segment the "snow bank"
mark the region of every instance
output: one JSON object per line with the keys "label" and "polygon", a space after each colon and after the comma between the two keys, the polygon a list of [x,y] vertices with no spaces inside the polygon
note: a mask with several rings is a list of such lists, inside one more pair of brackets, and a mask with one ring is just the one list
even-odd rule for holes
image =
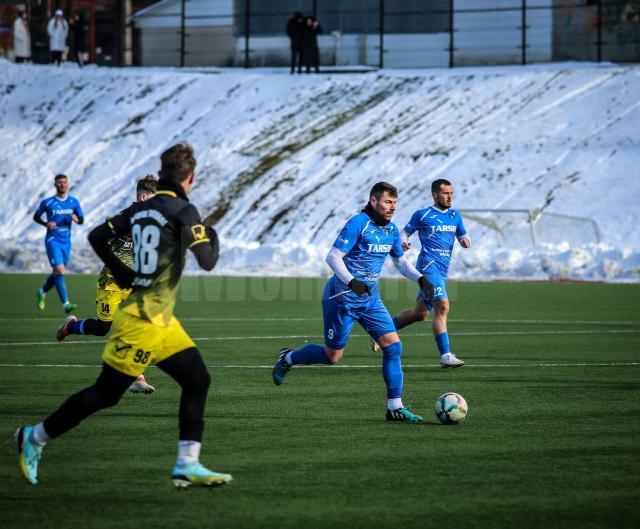
{"label": "snow bank", "polygon": [[93,271],[99,266],[86,245],[87,229],[132,202],[135,179],[158,169],[158,155],[170,144],[184,139],[194,145],[198,158],[198,179],[192,197],[204,217],[215,224],[224,242],[218,274],[314,276],[327,273],[323,258],[341,225],[364,204],[369,187],[377,180],[392,181],[401,191],[396,223],[403,226],[413,211],[430,203],[430,182],[439,176],[453,180],[456,192],[455,207],[521,209],[581,216],[597,221],[602,236],[599,244],[588,224],[542,216],[539,243],[534,246],[522,218],[499,215],[496,228],[468,217],[474,248],[456,251],[451,276],[470,279],[510,278],[623,280],[636,282],[640,277],[639,193],[640,69],[632,66],[569,64],[503,68],[404,71],[294,77],[277,70],[206,70],[85,68],[20,65],[0,61],[0,192],[12,205],[0,209],[0,267],[17,270],[47,270],[42,229],[30,221],[38,201],[53,193],[52,178],[58,171],[70,175],[73,194],[79,197],[87,214],[86,226],[75,227],[72,270]]}

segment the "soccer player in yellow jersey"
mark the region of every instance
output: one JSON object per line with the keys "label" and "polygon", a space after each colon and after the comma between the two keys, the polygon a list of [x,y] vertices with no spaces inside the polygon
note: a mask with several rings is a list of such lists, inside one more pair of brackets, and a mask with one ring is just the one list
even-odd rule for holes
{"label": "soccer player in yellow jersey", "polygon": [[[173,314],[179,280],[183,269],[186,250],[192,250],[201,268],[210,271],[218,258],[218,240],[215,230],[203,225],[197,209],[186,199],[195,178],[196,161],[191,146],[178,143],[161,154],[160,178],[156,195],[147,201],[134,204],[92,231],[88,241],[111,271],[120,288],[134,288],[114,317],[110,339],[104,349],[102,370],[95,383],[68,398],[56,411],[34,426],[22,426],[16,432],[20,469],[29,483],[37,484],[39,461],[46,443],[70,430],[92,414],[116,404],[137,376],[152,362],[179,383],[182,390],[179,411],[179,436],[177,461],[170,478],[176,487],[224,485],[232,480],[231,475],[211,471],[199,463],[199,456],[204,427],[204,411],[210,378],[207,368],[195,344]],[[129,268],[112,251],[108,241],[130,232],[133,242],[133,260]]]}
{"label": "soccer player in yellow jersey", "polygon": [[[56,336],[59,341],[63,340],[69,335],[75,334],[82,335],[105,336],[111,328],[113,317],[121,303],[130,295],[132,289],[123,289],[116,282],[109,268],[105,265],[100,272],[97,284],[95,301],[96,305],[97,319],[89,318],[80,320],[74,315],[68,316],[58,330]],[[133,260],[133,255],[132,251],[133,243],[130,233],[126,233],[118,237],[113,238],[110,242],[111,249],[125,265],[130,266]],[[148,175],[138,181],[136,187],[136,202],[143,202],[154,196],[157,189],[157,180],[153,175]],[[156,389],[146,381],[144,374],[140,374],[128,389],[133,393],[151,394]]]}

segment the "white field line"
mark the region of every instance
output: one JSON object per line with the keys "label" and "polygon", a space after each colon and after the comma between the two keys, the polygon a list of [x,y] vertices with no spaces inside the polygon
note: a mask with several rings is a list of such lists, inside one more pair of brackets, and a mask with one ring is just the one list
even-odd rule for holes
{"label": "white field line", "polygon": [[[612,329],[608,330],[568,330],[546,331],[489,331],[467,332],[457,332],[449,333],[450,336],[505,336],[509,335],[516,336],[561,335],[626,334],[636,334],[640,333],[640,329]],[[296,339],[306,339],[310,338],[319,339],[323,339],[322,335],[299,334],[301,335],[274,335],[252,336],[236,336],[202,337],[193,338],[195,342],[210,341],[230,341],[253,340],[273,340]],[[67,340],[63,342],[55,341],[23,342],[0,342],[0,348],[7,346],[32,346],[53,345],[72,344],[102,344],[108,340]],[[425,333],[411,333],[413,334],[402,333],[402,337],[423,337],[432,336],[431,332]],[[354,335],[349,338],[354,339],[362,338],[371,339],[368,335]]]}
{"label": "white field line", "polygon": [[[555,368],[588,367],[628,367],[639,366],[640,362],[576,362],[556,363],[551,362],[547,363],[515,364],[465,364],[464,369],[491,368]],[[102,364],[20,364],[0,363],[0,368],[99,368]],[[329,366],[321,365],[312,365],[296,366],[296,368],[313,369],[380,369],[380,365],[343,365],[342,364]],[[233,365],[213,364],[206,367],[213,369],[273,369],[273,365]],[[404,364],[402,368],[421,369],[443,369],[439,364]],[[156,366],[152,365],[147,367],[155,368]]]}
{"label": "white field line", "polygon": [[[511,324],[537,324],[552,325],[583,324],[606,325],[640,325],[640,320],[553,320],[531,319],[464,319],[449,318],[448,323]],[[322,318],[229,318],[207,317],[186,317],[177,319],[183,322],[189,321],[196,322],[218,322],[222,323],[229,322],[291,322],[322,321]],[[40,318],[0,318],[0,323],[5,322],[22,322],[26,323],[40,321],[50,321],[62,323],[65,320],[61,317],[57,318],[48,317]]]}

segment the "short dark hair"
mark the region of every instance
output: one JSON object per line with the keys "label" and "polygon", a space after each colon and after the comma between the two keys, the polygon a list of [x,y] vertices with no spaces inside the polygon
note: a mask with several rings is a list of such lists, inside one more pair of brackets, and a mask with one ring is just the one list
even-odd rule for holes
{"label": "short dark hair", "polygon": [[179,182],[183,182],[190,174],[194,172],[196,165],[196,161],[192,146],[186,143],[179,143],[164,151],[161,156],[161,177]]}
{"label": "short dark hair", "polygon": [[137,193],[151,193],[155,194],[157,190],[157,180],[152,174],[148,174],[143,178],[142,178],[137,181],[136,190]]}
{"label": "short dark hair", "polygon": [[57,181],[61,179],[68,179],[68,177],[64,174],[58,174],[54,177],[54,181]]}
{"label": "short dark hair", "polygon": [[438,179],[434,181],[433,180],[431,187],[431,188],[432,193],[436,193],[441,190],[440,189],[442,185],[446,185],[451,186],[451,182],[445,179]]}
{"label": "short dark hair", "polygon": [[398,195],[396,187],[391,184],[387,182],[377,182],[371,189],[369,197],[375,197],[378,201],[382,196],[385,191],[386,192],[393,197],[397,197]]}

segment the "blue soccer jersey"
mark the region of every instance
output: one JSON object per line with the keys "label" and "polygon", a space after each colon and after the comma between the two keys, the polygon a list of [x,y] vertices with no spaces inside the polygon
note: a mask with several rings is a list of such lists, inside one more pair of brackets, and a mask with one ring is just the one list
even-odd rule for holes
{"label": "blue soccer jersey", "polygon": [[403,230],[409,235],[418,231],[421,246],[421,250],[415,267],[423,274],[436,273],[445,277],[447,276],[452,254],[453,245],[456,239],[461,239],[467,235],[461,216],[457,211],[450,209],[444,211],[432,206],[415,212]]}
{"label": "blue soccer jersey", "polygon": [[46,213],[46,222],[55,222],[56,226],[52,229],[47,228],[45,241],[55,241],[61,243],[70,243],[72,220],[73,213],[81,220],[84,216],[82,209],[79,202],[75,197],[68,195],[64,200],[56,196],[48,198],[42,200],[35,214],[39,218]]}
{"label": "blue soccer jersey", "polygon": [[[385,226],[378,226],[366,213],[362,212],[351,218],[343,228],[332,246],[345,253],[343,260],[348,270],[355,278],[368,284],[372,291],[376,288],[383,265],[388,255],[399,257],[404,254],[401,244],[399,231],[396,225],[391,222]],[[338,281],[337,287],[347,287]]]}

